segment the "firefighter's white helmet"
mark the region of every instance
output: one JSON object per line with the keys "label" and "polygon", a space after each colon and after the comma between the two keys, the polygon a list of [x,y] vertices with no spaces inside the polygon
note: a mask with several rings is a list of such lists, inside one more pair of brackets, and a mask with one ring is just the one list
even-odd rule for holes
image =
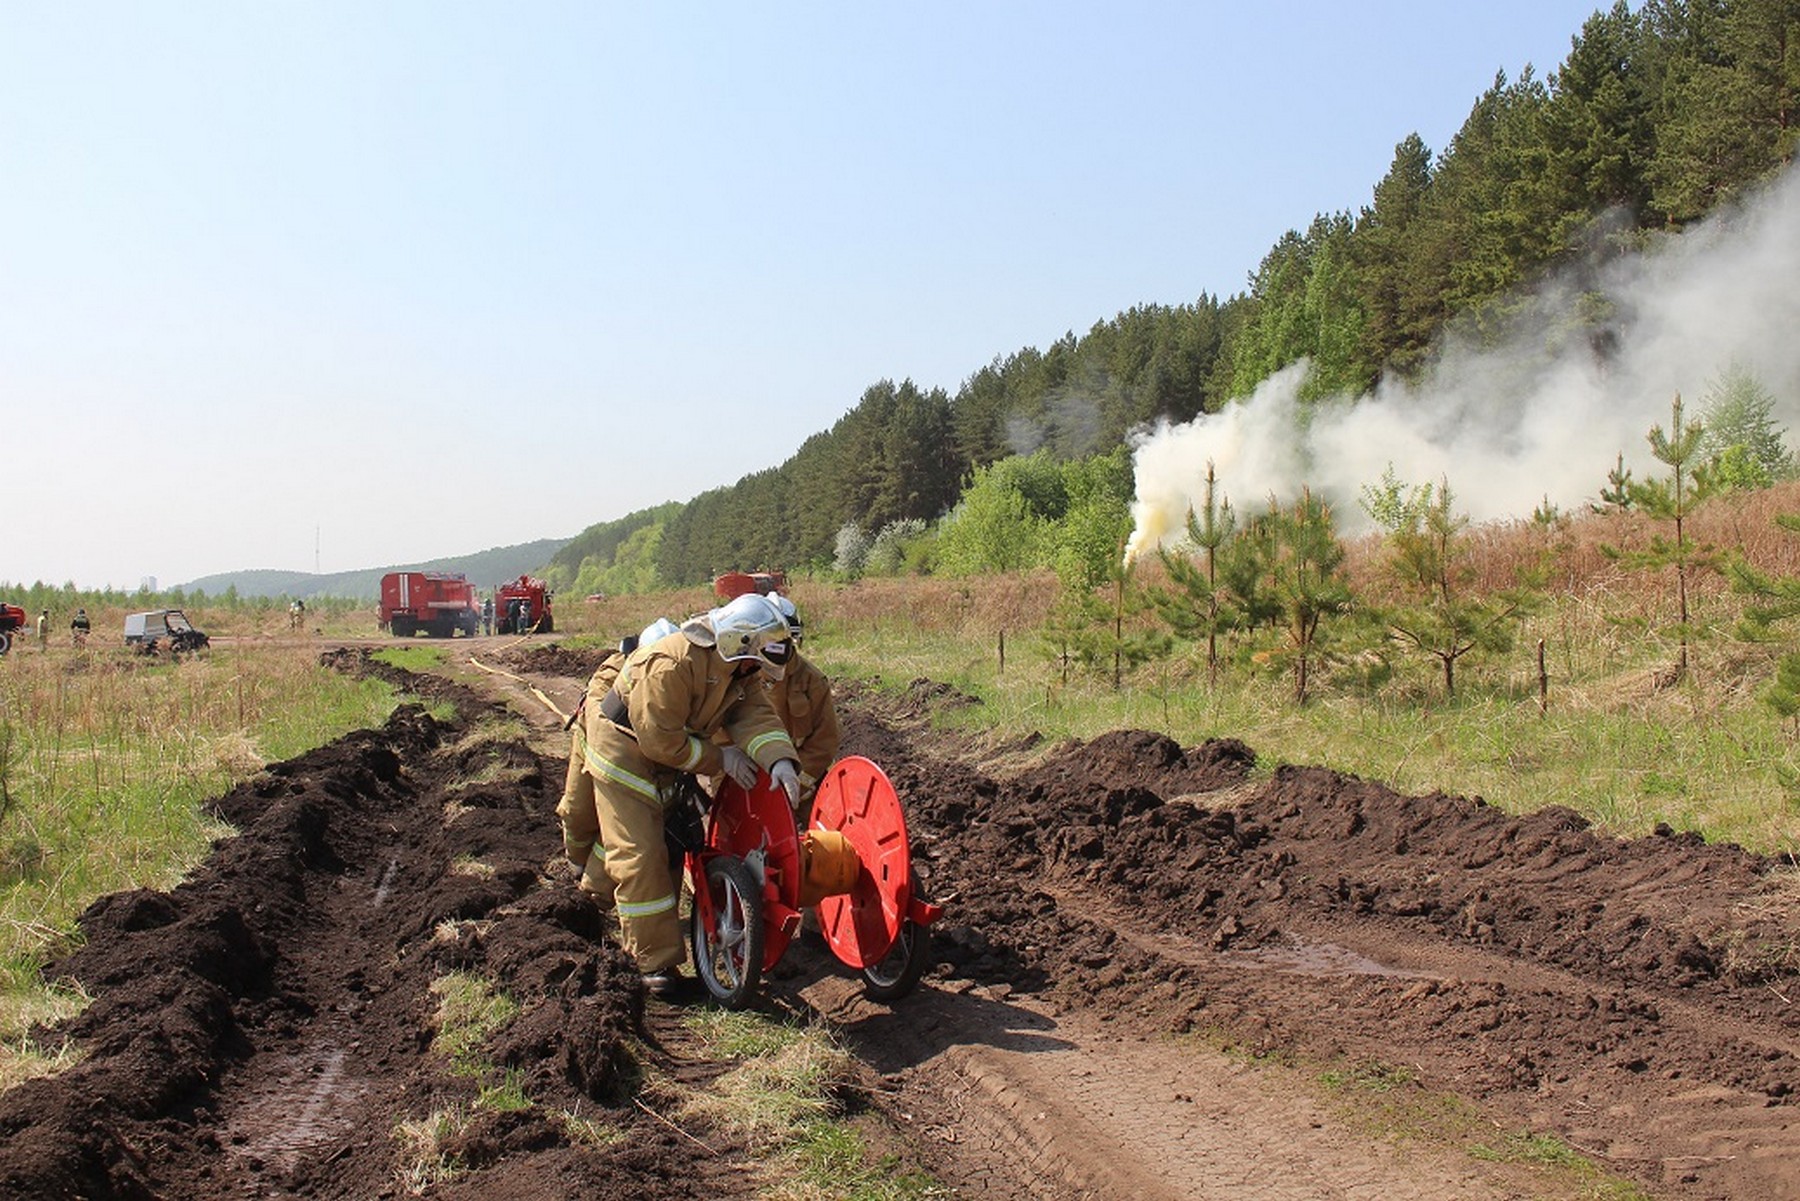
{"label": "firefighter's white helmet", "polygon": [[670,634],[678,632],[678,627],[672,621],[665,617],[660,617],[642,630],[638,636],[638,644],[642,646],[648,646]]}
{"label": "firefighter's white helmet", "polygon": [[697,644],[713,646],[722,659],[730,662],[757,661],[772,678],[780,679],[791,654],[790,629],[779,608],[768,596],[749,592],[685,623],[681,632]]}
{"label": "firefighter's white helmet", "polygon": [[775,592],[770,597],[776,604],[788,626],[794,643],[797,647],[803,640],[803,625],[794,602],[786,596]]}

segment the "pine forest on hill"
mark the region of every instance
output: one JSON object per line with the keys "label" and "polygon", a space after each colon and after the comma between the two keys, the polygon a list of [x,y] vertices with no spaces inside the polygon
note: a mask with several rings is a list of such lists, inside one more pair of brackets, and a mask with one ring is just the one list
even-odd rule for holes
{"label": "pine forest on hill", "polygon": [[[1531,285],[1558,271],[1591,278],[1590,267],[1640,253],[1776,176],[1791,162],[1800,126],[1800,5],[1791,0],[1652,0],[1634,12],[1623,0],[1585,22],[1556,70],[1496,77],[1446,146],[1435,152],[1415,134],[1404,137],[1364,207],[1320,213],[1306,230],[1282,234],[1239,294],[1201,293],[1191,304],[1143,304],[1049,344],[998,355],[952,394],[883,379],[832,427],[807,439],[787,462],[694,497],[590,527],[555,554],[546,574],[563,591],[616,593],[696,584],[727,568],[946,573],[1039,566],[1069,568],[1129,533],[1133,484],[1127,437],[1134,428],[1216,412],[1284,368],[1306,361],[1301,399],[1364,394],[1379,384],[1423,376],[1447,335],[1494,344],[1505,339]],[[1575,306],[1566,338],[1580,338],[1600,360],[1610,353],[1611,297],[1594,291]],[[1011,518],[1042,536],[992,537]],[[983,530],[956,530],[974,507]]]}

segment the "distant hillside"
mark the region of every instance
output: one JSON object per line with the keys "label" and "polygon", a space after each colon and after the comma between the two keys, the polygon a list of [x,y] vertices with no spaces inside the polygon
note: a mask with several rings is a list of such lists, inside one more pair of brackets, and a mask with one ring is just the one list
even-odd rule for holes
{"label": "distant hillside", "polygon": [[334,597],[376,600],[381,577],[390,571],[407,570],[463,573],[482,590],[523,574],[540,575],[552,558],[570,539],[553,538],[420,563],[393,565],[326,574],[272,570],[249,570],[205,576],[180,586],[185,593],[200,591],[215,597],[234,587],[238,595],[297,598]]}

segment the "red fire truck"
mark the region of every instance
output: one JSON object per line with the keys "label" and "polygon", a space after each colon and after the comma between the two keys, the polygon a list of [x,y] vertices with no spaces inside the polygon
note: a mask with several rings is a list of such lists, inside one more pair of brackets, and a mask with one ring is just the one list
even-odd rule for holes
{"label": "red fire truck", "polygon": [[0,655],[4,655],[9,649],[18,632],[27,628],[28,618],[26,611],[20,607],[0,602]]}
{"label": "red fire truck", "polygon": [[732,571],[715,577],[714,586],[717,596],[728,600],[753,592],[765,595],[775,592],[785,592],[787,585],[785,572],[777,570],[752,572]]}
{"label": "red fire truck", "polygon": [[394,572],[384,575],[381,581],[379,620],[396,637],[410,637],[421,630],[434,637],[452,637],[459,630],[469,637],[478,633],[480,616],[474,588],[462,573]]}
{"label": "red fire truck", "polygon": [[495,633],[503,634],[550,633],[554,628],[551,604],[553,594],[542,579],[522,575],[516,579],[500,585],[495,592]]}

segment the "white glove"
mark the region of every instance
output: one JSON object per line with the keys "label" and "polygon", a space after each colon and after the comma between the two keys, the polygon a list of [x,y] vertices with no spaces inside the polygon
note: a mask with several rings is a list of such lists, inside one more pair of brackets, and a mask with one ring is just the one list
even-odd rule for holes
{"label": "white glove", "polygon": [[771,779],[785,791],[791,808],[798,806],[800,793],[800,782],[794,761],[784,758],[776,763],[770,770]]}
{"label": "white glove", "polygon": [[723,770],[725,774],[747,791],[756,785],[759,769],[754,759],[740,748],[734,745],[722,747]]}

